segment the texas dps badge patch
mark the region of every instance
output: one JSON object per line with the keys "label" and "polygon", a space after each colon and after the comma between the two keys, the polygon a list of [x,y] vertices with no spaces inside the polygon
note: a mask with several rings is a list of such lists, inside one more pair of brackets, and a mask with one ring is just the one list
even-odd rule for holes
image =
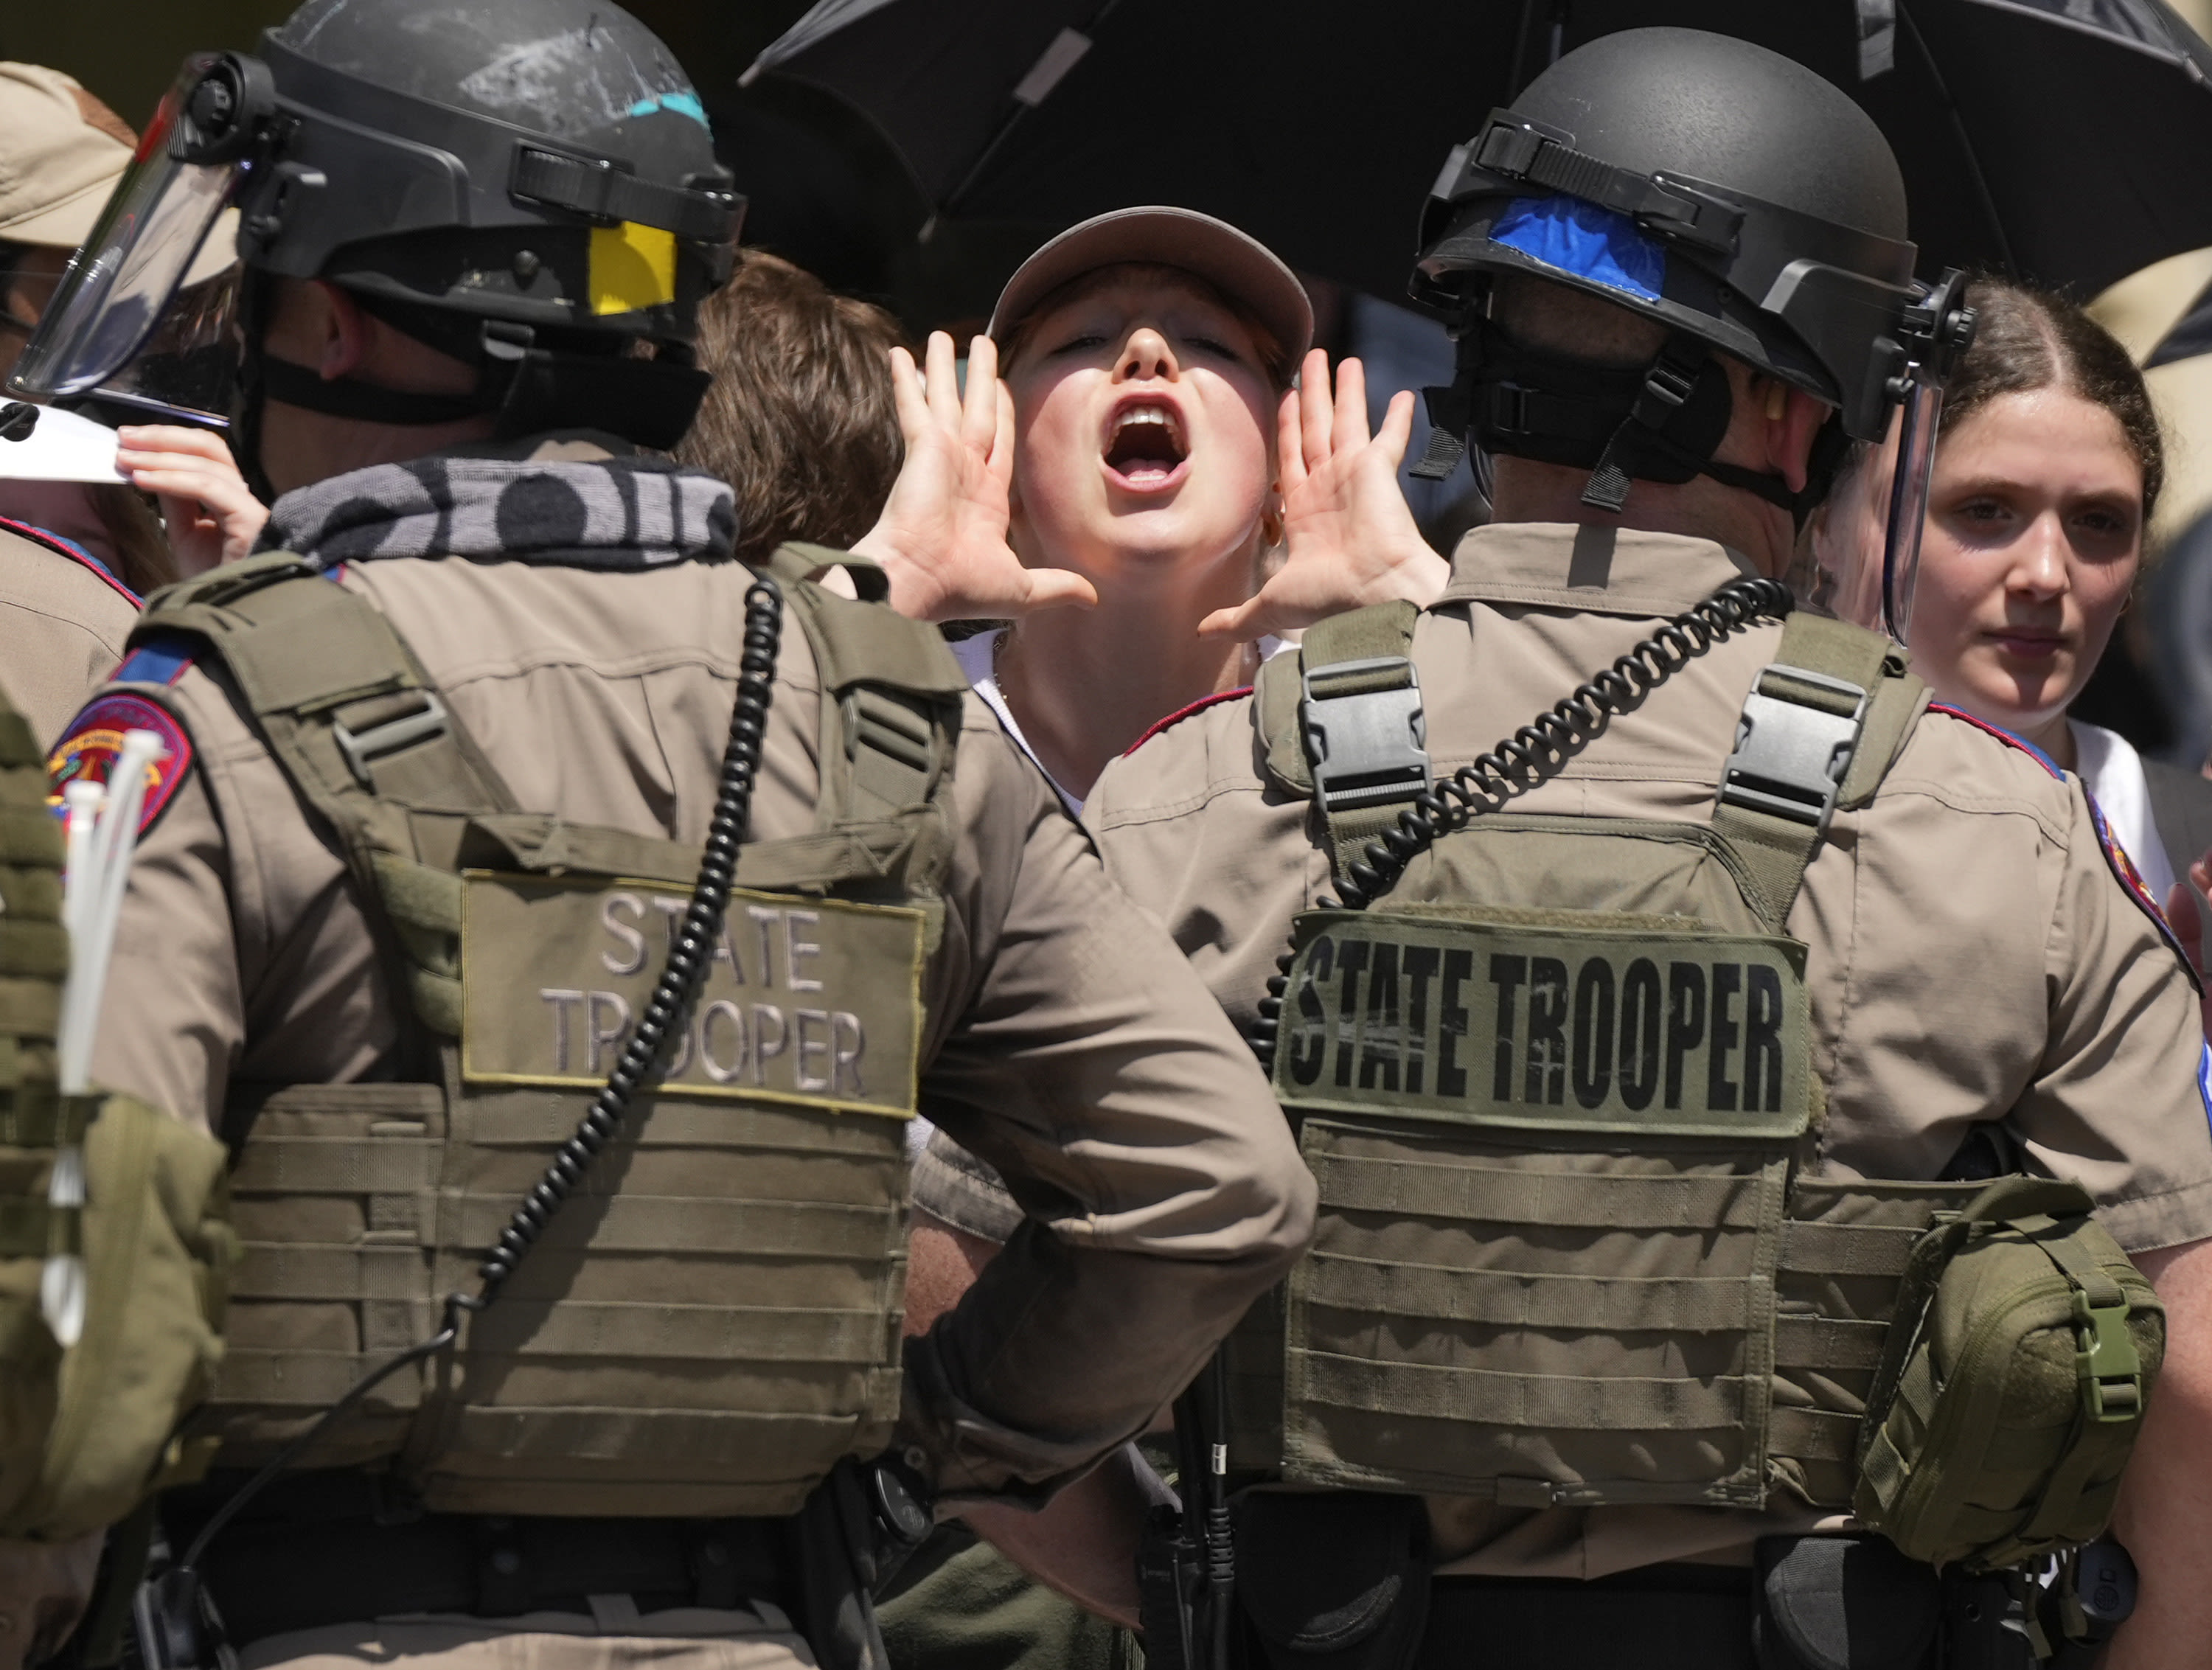
{"label": "texas dps badge patch", "polygon": [[[669,1054],[661,1092],[797,1103],[906,1119],[916,1114],[925,918],[913,908],[734,890],[705,981]],[[470,1083],[592,1089],[605,1082],[649,1000],[690,901],[690,890],[665,883],[471,871],[464,876],[462,1078]]]}
{"label": "texas dps badge patch", "polygon": [[72,782],[89,782],[105,786],[128,730],[148,730],[161,738],[167,755],[147,767],[147,785],[139,821],[141,835],[152,827],[189,770],[195,753],[190,737],[173,715],[161,705],[138,695],[118,692],[100,695],[81,711],[48,757],[49,805],[59,817],[64,811],[63,791]]}

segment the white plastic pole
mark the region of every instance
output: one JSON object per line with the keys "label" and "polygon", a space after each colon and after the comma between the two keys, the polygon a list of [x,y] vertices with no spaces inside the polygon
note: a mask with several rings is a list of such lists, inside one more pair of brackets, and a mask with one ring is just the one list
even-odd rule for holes
{"label": "white plastic pole", "polygon": [[[128,730],[112,766],[106,792],[91,784],[71,784],[65,788],[67,876],[63,915],[70,939],[70,963],[62,997],[58,1039],[58,1078],[64,1095],[83,1095],[89,1088],[89,1060],[129,871],[135,851],[149,769],[168,756],[161,738],[155,732]],[[87,1277],[82,1258],[73,1253],[50,1254],[41,1275],[41,1309],[58,1343],[68,1349],[81,1337],[87,1302]],[[82,1207],[86,1196],[82,1151],[73,1145],[58,1150],[49,1186],[49,1205],[58,1209]]]}

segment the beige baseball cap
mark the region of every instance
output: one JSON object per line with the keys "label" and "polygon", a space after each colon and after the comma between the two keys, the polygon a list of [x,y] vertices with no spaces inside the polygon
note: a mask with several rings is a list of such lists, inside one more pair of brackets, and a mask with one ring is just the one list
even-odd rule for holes
{"label": "beige baseball cap", "polygon": [[[45,66],[0,61],[0,241],[74,250],[88,238],[137,147],[137,136],[113,112],[68,75]],[[235,216],[228,211],[210,234],[185,282],[199,283],[234,263]]]}
{"label": "beige baseball cap", "polygon": [[997,341],[1062,285],[1102,267],[1128,263],[1159,264],[1193,273],[1250,309],[1282,347],[1287,371],[1295,371],[1311,343],[1314,325],[1310,300],[1291,270],[1262,244],[1229,223],[1191,210],[1156,205],[1127,208],[1088,219],[1051,239],[1023,263],[1002,290],[987,329]]}

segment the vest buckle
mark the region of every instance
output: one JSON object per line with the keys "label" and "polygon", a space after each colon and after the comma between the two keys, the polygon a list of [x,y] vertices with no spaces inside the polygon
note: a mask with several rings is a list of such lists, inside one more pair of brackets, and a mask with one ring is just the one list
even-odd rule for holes
{"label": "vest buckle", "polygon": [[1774,816],[1825,832],[1860,738],[1869,701],[1867,689],[1846,680],[1778,663],[1765,669],[1746,699],[1740,719],[1735,748],[1725,765],[1717,794],[1721,803]]}
{"label": "vest buckle", "polygon": [[374,761],[447,732],[448,728],[448,712],[435,690],[424,688],[400,693],[420,699],[417,706],[355,731],[334,716],[331,721],[331,737],[362,788],[374,794],[376,789],[370,768]]}
{"label": "vest buckle", "polygon": [[1316,792],[1328,812],[1412,799],[1429,787],[1431,777],[1422,699],[1417,675],[1409,657],[1391,655],[1339,662],[1304,671],[1302,720]]}

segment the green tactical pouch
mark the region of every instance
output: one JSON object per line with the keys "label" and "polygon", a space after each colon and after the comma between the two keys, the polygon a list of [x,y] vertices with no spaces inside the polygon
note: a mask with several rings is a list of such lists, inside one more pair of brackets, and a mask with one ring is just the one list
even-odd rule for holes
{"label": "green tactical pouch", "polygon": [[1856,1515],[1915,1560],[1990,1570],[2097,1537],[2106,1527],[2163,1352],[2164,1313],[2148,1283],[2092,1217],[2089,1197],[2072,1182],[2017,1176],[1996,1180],[1955,1217],[1941,1219],[1915,1246],[1860,1435]]}
{"label": "green tactical pouch", "polygon": [[[0,1517],[0,1536],[63,1540],[121,1520],[153,1488],[185,1479],[210,1458],[175,1441],[180,1418],[208,1395],[222,1350],[220,1333],[228,1273],[237,1253],[227,1218],[226,1151],[219,1142],[130,1097],[112,1094],[100,1100],[83,1134],[86,1199],[76,1233],[87,1270],[88,1300],[82,1337],[61,1358],[52,1418],[32,1476]],[[6,1307],[11,1331],[46,1333],[37,1311],[36,1272],[28,1270],[27,1304]],[[16,1298],[12,1278],[0,1300]],[[9,1260],[7,1270],[37,1261]]]}

